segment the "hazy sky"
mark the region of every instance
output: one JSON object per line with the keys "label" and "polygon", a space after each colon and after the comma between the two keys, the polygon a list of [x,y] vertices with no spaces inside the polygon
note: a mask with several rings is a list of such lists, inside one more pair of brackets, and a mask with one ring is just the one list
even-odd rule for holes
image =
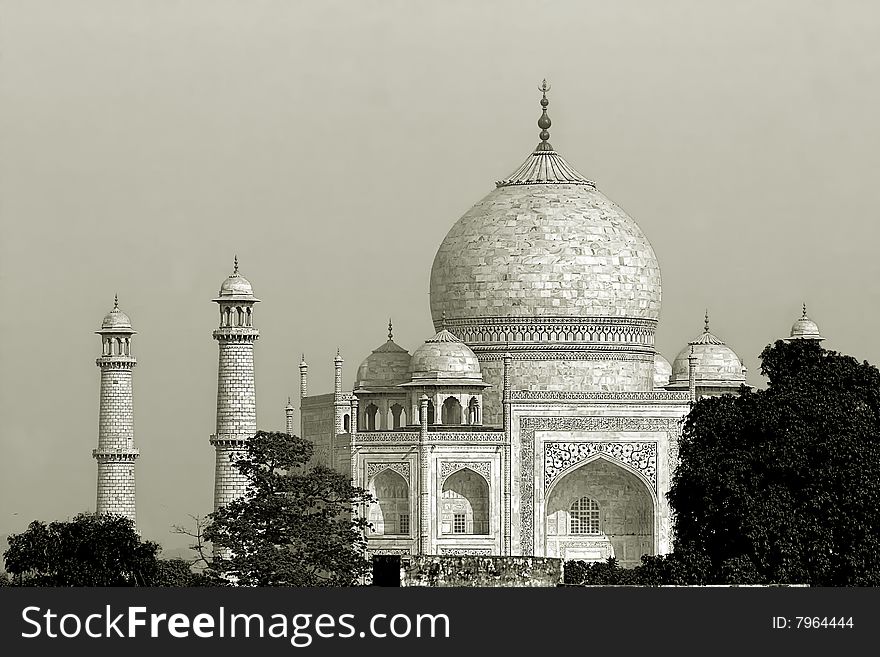
{"label": "hazy sky", "polygon": [[548,2],[292,1],[0,1],[0,447],[0,539],[36,518],[53,521],[95,507],[98,400],[98,328],[116,293],[138,332],[133,342],[139,528],[171,551],[188,543],[169,528],[211,510],[217,354],[215,296],[236,254],[258,297],[256,363],[259,425],[281,429],[288,394],[296,400],[300,351],[310,362],[310,392],[329,392],[337,345],[345,358],[345,386],[350,387],[359,362],[384,340],[387,318],[394,316],[395,340],[410,351],[432,334],[427,287],[434,253],[454,221],[518,166],[537,142],[540,80],[551,82],[552,144],[636,220],[653,244],[663,271],[663,310],[656,343],[668,360],[701,331],[703,310],[709,307],[713,331],[735,349],[759,384],[757,355],[768,342],[787,333],[804,300],[832,348],[880,363],[877,209],[880,205],[880,13],[875,2],[739,1]]}

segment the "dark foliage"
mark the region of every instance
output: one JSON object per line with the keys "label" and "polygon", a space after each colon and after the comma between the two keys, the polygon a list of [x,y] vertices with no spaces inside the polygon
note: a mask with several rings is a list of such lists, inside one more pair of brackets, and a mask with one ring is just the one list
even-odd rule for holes
{"label": "dark foliage", "polygon": [[689,553],[706,564],[706,578],[713,583],[797,583],[824,586],[880,585],[880,372],[870,365],[822,348],[815,341],[797,340],[768,346],[762,354],[762,371],[769,379],[768,389],[700,400],[688,415],[680,447],[680,462],[668,497],[675,513],[676,554]]}
{"label": "dark foliage", "polygon": [[153,582],[157,573],[159,544],[141,540],[131,520],[122,516],[81,514],[70,521],[60,521],[47,524],[40,521],[33,521],[24,533],[8,536],[9,547],[4,554],[6,571],[13,576],[15,584],[31,586],[145,586]]}
{"label": "dark foliage", "polygon": [[371,500],[367,492],[352,485],[350,478],[324,466],[306,467],[313,452],[312,442],[283,433],[260,431],[248,442],[247,455],[235,464],[247,481],[246,495],[213,513],[203,537],[212,543],[217,553],[207,573],[218,581],[247,586],[344,586],[356,584],[371,566],[365,557],[366,544],[362,533],[368,522],[359,514],[351,514],[354,508],[361,508]]}
{"label": "dark foliage", "polygon": [[193,571],[190,562],[182,559],[159,559],[157,565],[157,571],[154,579],[150,584],[157,587],[192,587],[212,585],[212,581],[204,574]]}

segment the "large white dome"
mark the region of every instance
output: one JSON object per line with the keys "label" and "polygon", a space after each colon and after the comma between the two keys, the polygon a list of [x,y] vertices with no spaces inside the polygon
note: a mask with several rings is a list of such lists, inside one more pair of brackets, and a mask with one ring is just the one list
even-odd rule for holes
{"label": "large white dome", "polygon": [[436,254],[431,274],[431,311],[435,326],[439,326],[444,312],[448,320],[487,318],[599,317],[659,319],[661,299],[660,268],[651,245],[634,220],[589,183],[502,184],[467,212],[450,230]]}

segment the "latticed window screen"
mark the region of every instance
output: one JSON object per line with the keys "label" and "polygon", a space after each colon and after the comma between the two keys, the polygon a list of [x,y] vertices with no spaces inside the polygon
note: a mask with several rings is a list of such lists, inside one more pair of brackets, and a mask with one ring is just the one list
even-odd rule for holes
{"label": "latticed window screen", "polygon": [[574,502],[570,508],[570,521],[569,534],[600,534],[600,516],[598,503],[588,497],[582,497]]}
{"label": "latticed window screen", "polygon": [[399,514],[399,521],[398,530],[399,534],[409,535],[410,531],[410,514]]}
{"label": "latticed window screen", "polygon": [[466,514],[462,514],[456,513],[453,519],[453,533],[466,533]]}

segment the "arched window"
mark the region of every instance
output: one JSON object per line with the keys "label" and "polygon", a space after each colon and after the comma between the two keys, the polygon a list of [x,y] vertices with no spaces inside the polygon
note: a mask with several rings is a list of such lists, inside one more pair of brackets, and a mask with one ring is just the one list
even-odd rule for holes
{"label": "arched window", "polygon": [[482,476],[469,469],[465,468],[453,474],[444,481],[441,499],[441,534],[471,534],[484,535],[489,533],[489,485]]}
{"label": "arched window", "polygon": [[468,404],[468,424],[472,425],[476,425],[480,424],[479,411],[479,404],[476,397],[472,397]]}
{"label": "arched window", "polygon": [[453,397],[448,397],[443,404],[441,414],[441,423],[445,425],[456,425],[462,423],[462,410],[461,405],[457,398]]}
{"label": "arched window", "polygon": [[365,420],[366,430],[371,431],[375,431],[377,427],[378,408],[375,404],[371,403],[365,408]]}
{"label": "arched window", "polygon": [[350,426],[350,418],[349,414],[345,414],[343,418],[343,426],[344,432],[350,432],[351,427]]}
{"label": "arched window", "polygon": [[569,519],[569,534],[587,534],[596,535],[600,534],[600,507],[596,501],[588,497],[581,497],[573,502],[570,508]]}
{"label": "arched window", "polygon": [[405,479],[392,469],[385,469],[374,478],[370,485],[370,489],[375,501],[371,506],[369,513],[369,521],[372,525],[371,532],[375,534],[386,535],[410,535],[410,512],[409,487]]}
{"label": "arched window", "polygon": [[430,425],[434,424],[435,420],[435,411],[433,402],[429,400],[427,410],[427,423]]}
{"label": "arched window", "polygon": [[404,409],[400,404],[394,403],[390,408],[392,416],[392,423],[391,425],[393,429],[399,429],[405,423],[401,420],[406,418],[403,413]]}

